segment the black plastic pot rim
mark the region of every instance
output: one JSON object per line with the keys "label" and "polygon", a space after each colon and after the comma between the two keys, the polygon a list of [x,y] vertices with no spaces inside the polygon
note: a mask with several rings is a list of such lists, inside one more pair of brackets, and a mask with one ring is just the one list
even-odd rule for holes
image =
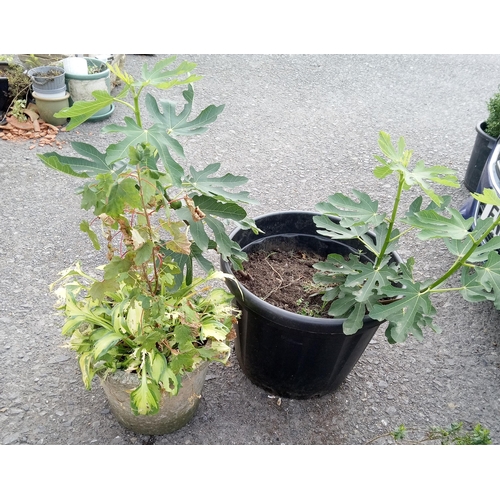
{"label": "black plastic pot rim", "polygon": [[[292,321],[299,326],[302,325],[310,331],[312,330],[320,333],[331,334],[331,330],[332,326],[341,326],[345,322],[346,318],[317,318],[303,315],[282,309],[271,304],[260,298],[251,292],[234,277],[235,279],[231,286],[228,279],[226,282],[237,300],[244,302],[245,306],[249,309],[279,324],[285,324]],[[323,215],[317,212],[299,211],[286,211],[284,212],[275,212],[255,217],[254,220],[258,228],[258,221],[264,218],[281,214],[286,213],[291,215],[296,214],[307,214],[312,216]],[[365,315],[363,321],[363,327],[369,327],[383,324],[385,321],[381,322],[370,317],[369,315]],[[235,275],[228,261],[220,261],[224,272]],[[237,228],[231,232],[229,237],[232,239],[236,234],[245,229]],[[392,253],[397,259],[401,260],[396,251]],[[368,232],[373,237],[375,237],[374,233]]]}
{"label": "black plastic pot rim", "polygon": [[[273,305],[258,297],[251,292],[238,281],[236,285],[240,288],[241,294],[239,297],[233,290],[232,292],[235,296],[237,301],[239,300],[243,302],[247,308],[276,323],[285,326],[293,321],[297,327],[302,326],[309,331],[313,331],[317,333],[331,334],[332,327],[336,326],[341,327],[345,321],[345,318],[319,318],[307,316],[285,310]],[[363,327],[369,327],[379,325],[384,323],[373,319],[368,315],[365,315],[363,322]]]}
{"label": "black plastic pot rim", "polygon": [[496,142],[497,138],[494,137],[485,132],[486,125],[486,121],[484,120],[479,122],[476,126],[476,132],[481,135],[487,139],[491,142]]}

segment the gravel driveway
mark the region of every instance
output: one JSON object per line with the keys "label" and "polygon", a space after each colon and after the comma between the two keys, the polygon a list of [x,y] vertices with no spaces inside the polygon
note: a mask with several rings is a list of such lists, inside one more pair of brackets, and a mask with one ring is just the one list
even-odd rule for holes
{"label": "gravel driveway", "polygon": [[[87,237],[77,226],[88,214],[82,211],[74,191],[81,182],[45,168],[35,154],[51,147],[29,149],[32,143],[0,141],[2,239],[0,245],[0,444],[362,444],[402,424],[424,430],[433,425],[446,426],[461,420],[467,427],[479,423],[490,429],[493,443],[500,444],[500,374],[498,312],[489,304],[469,304],[458,296],[444,295],[436,299],[442,335],[428,333],[423,343],[412,339],[401,345],[388,345],[381,328],[350,376],[337,392],[319,399],[305,401],[278,399],[251,384],[243,375],[233,355],[230,366],[211,366],[199,410],[192,422],[174,434],[151,438],[126,431],[113,419],[100,384],[86,392],[73,353],[61,347],[64,341],[59,331],[63,320],[56,314],[48,288],[60,271],[79,259],[88,268],[100,264]],[[178,56],[198,63],[198,73],[206,76],[196,84],[195,108],[200,109],[212,103],[226,105],[225,110],[206,135],[189,139],[185,148],[190,163],[198,167],[221,161],[224,170],[249,177],[248,190],[261,204],[249,207],[250,216],[288,209],[312,210],[315,204],[334,192],[359,188],[379,197],[383,205],[390,202],[394,192],[391,180],[377,181],[371,174],[380,129],[396,138],[402,134],[416,157],[425,159],[427,164],[442,164],[456,169],[463,180],[475,137],[475,125],[486,117],[486,101],[497,91],[500,80],[500,55],[182,55]],[[432,275],[450,263],[444,247],[411,240],[401,254],[415,254],[421,270]],[[71,151],[69,141],[90,140],[103,151],[107,140],[100,131],[103,124],[117,122],[125,111],[118,108],[106,122],[87,123],[73,131],[59,134],[64,153]],[[162,56],[127,56],[124,69],[133,75],[144,62],[152,64]],[[457,208],[469,192],[464,188],[449,191]],[[388,438],[381,438],[377,444],[391,443]]]}

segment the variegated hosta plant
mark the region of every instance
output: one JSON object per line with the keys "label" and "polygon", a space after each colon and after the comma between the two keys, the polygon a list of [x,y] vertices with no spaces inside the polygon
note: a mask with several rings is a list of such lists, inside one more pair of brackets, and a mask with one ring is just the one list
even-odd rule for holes
{"label": "variegated hosta plant", "polygon": [[[71,337],[70,345],[78,354],[85,384],[89,389],[93,375],[123,369],[138,373],[138,386],[131,396],[131,407],[137,415],[157,412],[161,389],[176,395],[182,373],[192,370],[204,360],[226,362],[229,351],[227,343],[231,336],[235,312],[231,306],[232,295],[214,287],[214,280],[227,277],[215,272],[206,252],[216,251],[238,270],[247,256],[226,234],[225,221],[231,220],[243,227],[258,231],[241,204],[253,202],[246,192],[233,190],[248,181],[245,177],[228,174],[216,176],[221,164],[212,164],[200,170],[181,167],[185,152],[177,137],[204,133],[225,107],[211,105],[190,120],[194,95],[192,83],[201,78],[191,74],[195,64],[184,62],[171,69],[174,57],[158,62],[151,70],[145,65],[136,79],[115,67],[108,66],[122,82],[123,88],[115,97],[104,91],[94,91],[94,101],[74,103],[72,107],[60,111],[57,115],[71,118],[68,129],[78,126],[100,109],[112,103],[130,108],[134,117],[124,117],[124,123],[104,126],[103,132],[122,136],[103,152],[88,143],[73,142],[72,147],[79,156],[63,156],[54,152],[39,155],[44,164],[61,172],[86,179],[80,191],[82,208],[93,212],[94,218],[79,225],[99,252],[103,243],[107,245],[107,263],[101,267],[99,277],[91,277],[78,266],[64,272],[59,293],[63,301],[61,308],[67,318],[62,332]],[[150,94],[142,95],[145,88],[167,89],[179,85],[188,85],[183,94],[186,103],[177,115],[175,102],[157,99]],[[143,124],[145,110],[151,123],[147,128]],[[198,263],[198,272],[193,272],[194,263]],[[101,235],[93,229],[100,225]]]}
{"label": "variegated hosta plant", "polygon": [[[99,280],[85,273],[78,264],[64,272],[62,277],[51,286],[63,285],[55,289],[61,301],[59,308],[67,318],[61,332],[70,337],[69,347],[78,353],[78,359],[85,387],[90,390],[93,377],[98,373],[114,372],[119,369],[138,373],[138,386],[130,395],[131,409],[137,414],[153,414],[158,412],[162,389],[175,396],[178,392],[182,373],[191,371],[205,361],[227,362],[230,353],[228,342],[234,335],[233,324],[236,312],[232,306],[233,296],[221,288],[210,287],[211,281],[227,277],[224,273],[213,271],[206,276],[194,278],[190,285],[183,284],[172,293],[159,293],[151,295],[148,290],[141,290],[140,283],[127,283],[127,279],[120,279],[117,291],[109,291],[102,297],[96,297],[91,288],[100,286]],[[162,273],[159,281],[164,290],[168,289],[168,284],[163,282],[169,273]]]}
{"label": "variegated hosta plant", "polygon": [[[500,223],[500,218],[479,219],[475,224],[473,218],[464,219],[459,211],[449,206],[451,197],[438,195],[432,187],[432,183],[453,187],[459,187],[455,173],[449,168],[442,166],[427,167],[422,160],[410,167],[412,152],[406,149],[404,138],[394,146],[388,133],[380,132],[379,145],[384,156],[375,156],[379,163],[374,172],[375,177],[382,179],[392,174],[398,179],[392,212],[379,214],[378,203],[365,193],[354,190],[356,200],[339,193],[329,196],[326,202],[319,203],[315,208],[324,215],[315,216],[315,222],[321,234],[337,240],[359,240],[372,255],[372,261],[361,257],[363,252],[354,252],[347,256],[332,254],[325,261],[313,265],[319,271],[314,277],[332,316],[346,318],[343,328],[345,334],[355,334],[361,327],[365,314],[376,320],[388,322],[386,337],[390,343],[403,342],[411,333],[418,339],[423,339],[423,331],[426,326],[436,332],[440,330],[434,322],[436,311],[430,298],[436,293],[459,292],[463,298],[471,302],[490,300],[500,310],[500,236],[491,237],[491,233]],[[417,237],[434,245],[441,239],[450,253],[450,266],[440,277],[418,280],[414,273],[414,256],[401,263],[391,261],[391,252],[397,251],[400,237],[414,231]],[[425,207],[422,195],[415,198],[404,215],[398,213],[403,193],[419,186],[431,201]],[[500,199],[494,190],[487,189],[481,194],[472,195],[485,204],[500,206]],[[461,285],[447,285],[448,280],[459,271],[461,274]],[[337,224],[327,216],[340,218]]]}

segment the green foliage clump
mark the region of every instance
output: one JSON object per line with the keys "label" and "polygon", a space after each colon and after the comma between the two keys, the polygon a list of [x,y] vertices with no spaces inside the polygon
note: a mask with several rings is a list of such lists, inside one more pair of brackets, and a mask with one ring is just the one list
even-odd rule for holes
{"label": "green foliage clump", "polygon": [[23,66],[16,64],[12,56],[0,56],[0,62],[8,63],[0,65],[0,76],[8,78],[8,92],[7,96],[8,100],[8,112],[17,100],[26,100],[30,90],[31,80],[29,76],[27,75]]}
{"label": "green foliage clump", "polygon": [[500,92],[498,92],[490,99],[487,105],[489,115],[486,121],[486,125],[485,132],[497,139],[500,135]]}
{"label": "green foliage clump", "polygon": [[[104,133],[119,136],[103,153],[89,143],[71,142],[76,155],[66,156],[53,152],[38,155],[45,165],[57,171],[83,179],[85,183],[80,190],[82,208],[93,213],[92,221],[81,221],[80,229],[88,235],[95,249],[100,252],[102,242],[107,246],[107,263],[99,268],[102,276],[98,279],[84,272],[78,264],[62,273],[57,293],[62,302],[59,307],[66,320],[61,332],[69,338],[69,347],[77,353],[84,383],[89,390],[93,376],[123,370],[137,374],[137,386],[131,393],[131,407],[135,414],[153,414],[158,411],[162,392],[176,395],[183,374],[193,370],[205,361],[227,362],[230,351],[228,342],[234,335],[233,324],[238,313],[232,306],[232,295],[215,286],[217,281],[229,277],[216,271],[207,254],[213,250],[238,269],[247,255],[226,235],[225,222],[230,220],[258,232],[242,205],[253,202],[246,191],[237,191],[248,179],[228,173],[218,177],[219,162],[199,169],[182,167],[185,151],[178,139],[204,133],[222,111],[224,106],[209,105],[190,121],[194,96],[193,83],[202,77],[190,73],[196,65],[185,61],[171,69],[176,57],[159,61],[151,70],[145,64],[140,75],[134,78],[115,66],[107,66],[123,84],[123,89],[116,97],[101,89],[93,92],[94,101],[79,101],[55,115],[71,118],[68,130],[80,125],[105,106],[114,104],[126,107],[133,112],[133,117],[125,117],[122,124],[109,124],[102,129]],[[178,114],[174,102],[156,98],[148,92],[142,106],[142,93],[148,88],[164,90],[180,85],[188,87],[182,93],[185,103]],[[143,115],[147,112],[151,126],[143,126]],[[199,269],[195,275],[195,263]]]}
{"label": "green foliage clump", "polygon": [[[371,318],[388,324],[385,334],[390,343],[403,342],[411,334],[421,341],[425,327],[437,332],[441,331],[434,321],[437,312],[431,301],[432,295],[447,292],[459,292],[465,300],[472,302],[490,300],[500,310],[500,236],[489,237],[500,223],[500,218],[488,217],[475,222],[473,218],[465,219],[458,210],[449,206],[452,197],[439,195],[433,188],[432,184],[458,188],[459,184],[454,171],[444,166],[426,166],[422,160],[410,166],[412,152],[407,150],[403,137],[394,146],[387,132],[380,132],[379,143],[383,156],[374,156],[379,163],[373,173],[379,180],[391,175],[396,177],[397,185],[393,208],[387,213],[379,211],[378,202],[364,192],[353,190],[356,200],[338,192],[315,206],[322,215],[313,217],[319,233],[335,240],[348,240],[357,245],[361,244],[361,250],[353,249],[349,255],[330,254],[325,261],[312,265],[319,272],[314,275],[315,284],[324,287],[323,300],[328,303],[328,315],[345,319],[342,330],[348,335],[356,333],[363,325],[363,319],[367,313]],[[419,280],[414,270],[415,258],[411,255],[406,261],[394,259],[401,237],[412,232],[417,238],[435,245],[438,239],[447,248],[453,261],[447,270],[439,277]],[[423,196],[416,197],[402,217],[398,214],[403,193],[419,187],[431,202],[425,205]],[[500,199],[493,189],[485,189],[482,194],[472,193],[474,198],[485,204],[500,206]],[[461,277],[461,286],[446,286],[446,282],[458,272]]]}
{"label": "green foliage clump", "polygon": [[27,117],[23,110],[26,109],[26,100],[24,99],[18,99],[12,103],[11,110],[11,114],[17,118],[20,122],[25,122],[27,121]]}
{"label": "green foliage clump", "polygon": [[413,438],[409,438],[409,432],[418,432],[418,429],[408,429],[405,425],[401,425],[391,432],[376,437],[370,440],[367,444],[373,443],[383,437],[393,437],[395,444],[422,444],[426,442],[437,441],[442,445],[488,445],[492,443],[489,430],[479,423],[470,430],[464,430],[463,422],[456,422],[446,428],[437,426],[433,426],[421,435],[421,437]]}

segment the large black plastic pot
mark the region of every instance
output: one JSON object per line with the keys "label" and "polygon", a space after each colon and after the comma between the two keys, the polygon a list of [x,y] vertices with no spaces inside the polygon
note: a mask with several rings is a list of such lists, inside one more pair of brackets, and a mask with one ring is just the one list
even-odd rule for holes
{"label": "large black plastic pot", "polygon": [[[381,323],[365,315],[363,328],[353,335],[345,335],[342,328],[344,320],[308,317],[280,309],[260,299],[239,282],[227,280],[227,285],[241,311],[235,343],[236,355],[242,371],[256,385],[274,394],[287,398],[302,399],[325,395],[334,391],[346,378],[366,348]],[[330,253],[345,254],[364,249],[358,240],[336,241],[318,234],[313,219],[315,213],[294,211],[268,214],[255,219],[257,226],[265,233],[256,235],[250,230],[237,229],[230,234],[231,239],[239,243],[243,250],[249,253],[260,249],[271,250],[277,245],[291,249],[312,250],[326,257]],[[234,274],[229,264],[221,259],[221,267],[224,272]],[[394,260],[401,261],[395,253]]]}
{"label": "large black plastic pot", "polygon": [[477,124],[476,129],[477,134],[464,179],[464,186],[471,192],[476,192],[477,187],[486,162],[496,142],[496,139],[485,132],[486,122],[484,121]]}

